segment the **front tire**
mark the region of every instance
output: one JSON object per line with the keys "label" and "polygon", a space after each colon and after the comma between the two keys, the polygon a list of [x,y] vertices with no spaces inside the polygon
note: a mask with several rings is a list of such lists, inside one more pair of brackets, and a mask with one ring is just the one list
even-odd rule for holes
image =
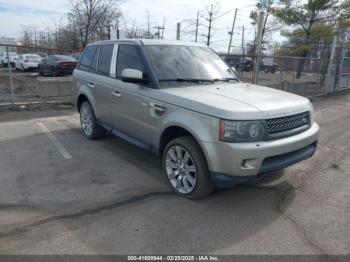
{"label": "front tire", "polygon": [[163,171],[170,187],[178,194],[190,199],[199,199],[209,196],[214,189],[214,186],[210,180],[209,173],[205,157],[200,147],[192,137],[188,136],[176,138],[168,143],[163,153]]}
{"label": "front tire", "polygon": [[92,140],[97,139],[102,137],[106,135],[106,130],[102,127],[97,124],[97,121],[91,105],[88,101],[86,101],[81,104],[80,111],[80,120],[82,133],[88,138]]}

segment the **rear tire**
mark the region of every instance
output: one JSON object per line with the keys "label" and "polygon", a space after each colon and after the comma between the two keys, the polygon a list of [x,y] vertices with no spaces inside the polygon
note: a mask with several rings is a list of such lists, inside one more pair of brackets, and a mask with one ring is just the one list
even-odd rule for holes
{"label": "rear tire", "polygon": [[81,104],[80,109],[80,120],[82,132],[86,137],[92,140],[100,138],[105,136],[106,134],[106,130],[102,127],[97,124],[97,121],[91,105],[88,101],[86,101]]}
{"label": "rear tire", "polygon": [[189,136],[185,136],[174,139],[168,143],[163,153],[163,171],[167,182],[172,190],[185,197],[191,199],[199,199],[204,198],[211,194],[214,189],[214,186],[209,177],[209,173],[206,160],[201,148],[193,138]]}

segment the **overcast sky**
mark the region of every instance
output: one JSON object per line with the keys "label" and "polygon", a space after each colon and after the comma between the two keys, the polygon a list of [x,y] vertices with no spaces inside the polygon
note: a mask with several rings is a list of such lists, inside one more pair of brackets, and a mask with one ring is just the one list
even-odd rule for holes
{"label": "overcast sky", "polygon": [[[130,23],[134,20],[139,28],[146,28],[146,11],[150,12],[152,27],[162,25],[164,16],[166,20],[164,34],[166,39],[175,39],[176,35],[176,22],[182,22],[182,39],[193,40],[194,36],[185,32],[194,28],[187,28],[186,19],[195,19],[197,11],[203,11],[205,6],[215,1],[205,0],[123,0],[120,6],[126,21]],[[0,0],[0,36],[17,37],[21,36],[21,29],[22,25],[34,25],[38,27],[49,26],[54,26],[61,18],[63,22],[66,20],[66,15],[70,8],[69,0]],[[234,13],[234,9],[238,7],[238,13],[236,23],[236,29],[233,38],[233,44],[238,50],[241,45],[242,27],[244,24],[246,28],[245,37],[246,41],[254,39],[254,27],[250,25],[249,13],[254,7],[256,0],[235,1],[231,0],[221,0],[221,9],[220,14],[224,15],[214,23],[214,32],[212,45],[215,49],[226,50],[228,45],[229,37],[228,32],[232,24]],[[203,33],[205,29],[202,27]]]}

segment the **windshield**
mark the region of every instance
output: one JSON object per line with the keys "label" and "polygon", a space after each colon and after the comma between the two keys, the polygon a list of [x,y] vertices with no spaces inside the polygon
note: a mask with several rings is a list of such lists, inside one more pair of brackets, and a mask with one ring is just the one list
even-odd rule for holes
{"label": "windshield", "polygon": [[160,82],[161,81],[190,81],[195,82],[196,80],[201,81],[238,80],[237,76],[235,74],[217,54],[208,47],[184,46],[174,46],[161,45],[157,46],[144,46],[145,52]]}

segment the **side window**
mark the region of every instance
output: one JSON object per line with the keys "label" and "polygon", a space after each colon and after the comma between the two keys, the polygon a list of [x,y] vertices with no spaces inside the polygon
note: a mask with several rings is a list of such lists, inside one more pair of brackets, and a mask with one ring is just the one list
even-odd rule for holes
{"label": "side window", "polygon": [[86,71],[89,71],[95,52],[97,48],[97,46],[95,45],[91,46],[88,46],[84,53],[82,58],[80,62],[79,69]]}
{"label": "side window", "polygon": [[144,72],[144,66],[142,61],[137,50],[136,46],[130,45],[119,45],[118,51],[117,66],[117,78],[121,77],[121,73],[123,69],[136,69],[141,71]]}
{"label": "side window", "polygon": [[98,64],[98,59],[100,50],[100,46],[98,46],[94,54],[94,55],[91,66],[90,71],[95,72],[96,72]]}
{"label": "side window", "polygon": [[99,74],[106,75],[110,75],[111,62],[114,46],[113,44],[109,44],[107,45],[101,45],[98,63],[98,67],[97,71]]}

